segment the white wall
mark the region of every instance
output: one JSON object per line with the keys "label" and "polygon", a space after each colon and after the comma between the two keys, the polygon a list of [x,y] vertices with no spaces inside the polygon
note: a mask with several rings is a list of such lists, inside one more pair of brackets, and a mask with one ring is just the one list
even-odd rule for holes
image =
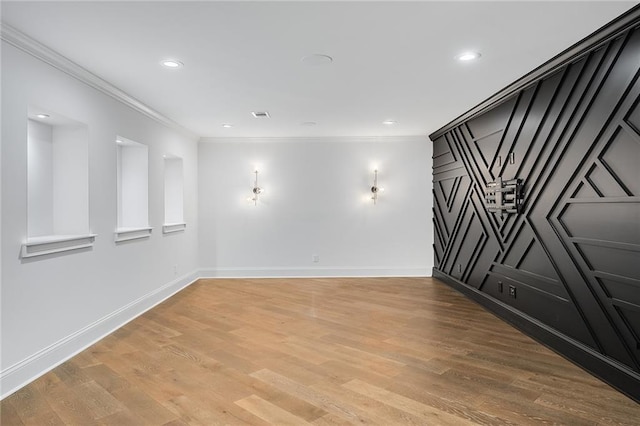
{"label": "white wall", "polygon": [[[28,168],[28,200],[29,212],[27,229],[30,237],[50,235],[54,234],[53,213],[53,130],[51,126],[32,120],[28,120],[28,138],[27,142]],[[6,123],[3,119],[3,128]]]}
{"label": "white wall", "polygon": [[[432,266],[431,185],[431,145],[426,136],[395,138],[246,139],[201,139],[199,146],[199,174],[200,262],[204,276],[359,276],[382,275],[430,275]],[[256,165],[259,170],[259,181],[265,192],[261,195],[257,206],[247,200],[251,193]],[[370,200],[373,170],[376,165],[379,171],[379,185],[385,188],[376,205]],[[312,255],[319,255],[319,263],[312,262]]]}
{"label": "white wall", "polygon": [[[0,392],[5,395],[183,286],[197,275],[197,141],[193,136],[170,129],[12,46],[2,42],[2,124],[1,155],[2,215],[1,302],[0,313],[1,329]],[[88,125],[89,133],[89,178],[91,231],[97,234],[94,248],[21,260],[19,256],[21,245],[27,238],[27,110],[29,105],[38,105]],[[116,245],[113,238],[116,225],[116,136],[120,133],[149,146],[149,223],[156,228],[150,238]],[[188,226],[184,232],[163,235],[160,229],[164,219],[163,190],[163,156],[168,152],[184,158],[184,184],[185,216]]]}
{"label": "white wall", "polygon": [[117,156],[119,160],[117,166],[118,180],[118,228],[143,228],[149,226],[148,190],[149,186],[148,171],[148,146],[138,143],[133,143],[123,146],[119,144]]}
{"label": "white wall", "polygon": [[89,172],[88,157],[88,129],[82,125],[53,126],[53,185],[53,209],[54,233],[60,235],[73,235],[86,234],[90,231],[89,208],[89,181],[88,176]]}
{"label": "white wall", "polygon": [[166,158],[164,161],[164,198],[165,214],[164,223],[171,224],[182,223],[184,220],[184,207],[183,209],[184,199],[183,170],[183,160],[180,158]]}

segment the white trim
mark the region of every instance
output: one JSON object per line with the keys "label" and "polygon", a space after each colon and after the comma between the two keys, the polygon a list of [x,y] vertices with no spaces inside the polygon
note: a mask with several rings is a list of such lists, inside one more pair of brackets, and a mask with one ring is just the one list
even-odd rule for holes
{"label": "white trim", "polygon": [[324,277],[322,278],[337,277],[424,277],[431,276],[431,269],[426,267],[422,268],[373,267],[365,268],[316,268],[294,267],[256,267],[220,268],[210,267],[200,269],[199,278],[308,278]]}
{"label": "white trim", "polygon": [[126,324],[198,280],[199,274],[195,271],[191,273],[172,281],[105,316],[77,331],[0,372],[0,399],[4,398],[66,361]]}
{"label": "white trim", "polygon": [[173,233],[178,232],[184,231],[186,227],[186,223],[167,223],[163,225],[163,234]]}
{"label": "white trim", "polygon": [[81,249],[92,247],[95,240],[96,234],[89,234],[85,235],[56,235],[36,237],[29,238],[22,246],[20,258],[27,258]]}
{"label": "white trim", "polygon": [[185,128],[176,122],[156,111],[142,102],[84,68],[69,59],[7,24],[2,21],[0,36],[2,40],[67,74],[111,97],[152,119],[166,126],[182,133],[194,139],[198,137],[195,133]]}
{"label": "white trim", "polygon": [[139,239],[141,239],[150,237],[153,228],[149,227],[144,227],[140,228],[120,228],[115,231],[115,243]]}

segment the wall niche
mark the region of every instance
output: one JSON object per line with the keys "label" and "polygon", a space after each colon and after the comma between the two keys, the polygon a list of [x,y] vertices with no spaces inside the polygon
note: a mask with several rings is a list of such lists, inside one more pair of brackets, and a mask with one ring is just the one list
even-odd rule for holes
{"label": "wall niche", "polygon": [[117,228],[115,234],[115,241],[119,242],[146,238],[150,236],[152,229],[149,225],[148,196],[148,146],[123,137],[119,136],[116,138],[117,156]]}
{"label": "wall niche", "polygon": [[183,231],[187,225],[184,220],[183,187],[183,159],[177,156],[169,154],[164,155],[164,215],[163,234],[171,233]]}
{"label": "wall niche", "polygon": [[89,213],[89,183],[88,126],[57,113],[37,107],[29,107],[27,117],[27,237],[22,246],[21,257],[26,258],[51,254],[72,250],[84,249],[92,247],[96,235],[90,232]]}

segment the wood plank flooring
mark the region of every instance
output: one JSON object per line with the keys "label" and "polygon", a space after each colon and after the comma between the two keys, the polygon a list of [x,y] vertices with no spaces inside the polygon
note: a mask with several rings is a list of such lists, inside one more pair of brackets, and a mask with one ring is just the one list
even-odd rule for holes
{"label": "wood plank flooring", "polygon": [[208,425],[227,424],[322,425],[371,424],[387,425],[544,424],[592,425],[599,424],[640,424],[640,405],[524,335],[433,278],[365,278],[359,279],[239,279],[201,280],[7,398],[0,403],[1,425]]}

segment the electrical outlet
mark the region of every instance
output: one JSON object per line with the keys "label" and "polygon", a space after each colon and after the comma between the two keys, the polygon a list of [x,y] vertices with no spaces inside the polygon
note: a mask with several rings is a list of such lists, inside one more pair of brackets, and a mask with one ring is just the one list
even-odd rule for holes
{"label": "electrical outlet", "polygon": [[515,299],[516,297],[516,290],[515,286],[510,285],[509,288],[509,296]]}
{"label": "electrical outlet", "polygon": [[315,254],[313,254],[312,257],[312,262],[317,263],[319,262],[319,255]]}
{"label": "electrical outlet", "polygon": [[460,264],[458,264],[458,268],[456,269],[458,269],[458,273],[461,273],[462,271],[462,265]]}
{"label": "electrical outlet", "polygon": [[174,275],[177,275],[178,273],[178,265],[174,265],[173,269]]}
{"label": "electrical outlet", "polygon": [[501,293],[503,293],[503,285],[502,281],[498,281],[498,291]]}

